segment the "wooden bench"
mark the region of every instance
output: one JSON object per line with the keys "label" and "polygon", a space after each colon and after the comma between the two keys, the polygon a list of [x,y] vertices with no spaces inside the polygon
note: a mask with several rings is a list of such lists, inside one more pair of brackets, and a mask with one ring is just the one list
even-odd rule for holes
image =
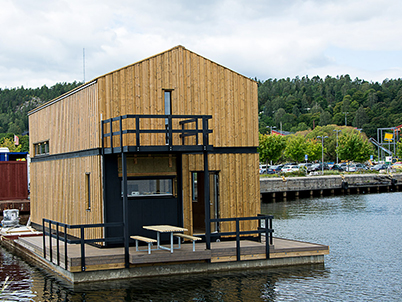
{"label": "wooden bench", "polygon": [[148,254],[151,254],[151,246],[154,245],[152,244],[157,242],[157,240],[155,239],[149,238],[137,235],[135,236],[130,236],[131,239],[135,240],[136,244],[136,251],[146,251],[144,250],[139,250],[138,245],[138,241],[140,241],[144,242],[148,244]]}
{"label": "wooden bench", "polygon": [[186,239],[188,239],[192,241],[193,245],[193,251],[195,251],[195,241],[201,240],[201,238],[181,233],[174,233],[173,235],[178,238],[178,240],[179,250],[181,247],[181,238]]}

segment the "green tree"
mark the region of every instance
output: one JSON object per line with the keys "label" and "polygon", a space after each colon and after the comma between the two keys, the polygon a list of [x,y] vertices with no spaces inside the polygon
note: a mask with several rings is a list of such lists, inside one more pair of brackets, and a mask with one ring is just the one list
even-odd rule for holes
{"label": "green tree", "polygon": [[284,154],[286,158],[297,162],[301,162],[304,161],[305,155],[306,154],[307,154],[308,145],[304,136],[298,135],[292,135],[288,137],[288,139]]}
{"label": "green tree", "polygon": [[356,111],[355,116],[353,122],[353,126],[358,128],[362,128],[368,121],[368,117],[364,108],[362,107],[364,106],[360,106],[358,110]]}
{"label": "green tree", "polygon": [[14,141],[6,137],[4,139],[3,137],[1,144],[0,142],[0,147],[6,147],[8,148],[10,152],[20,152],[22,147],[21,145],[15,146]]}
{"label": "green tree", "polygon": [[320,115],[319,125],[322,126],[323,126],[327,125],[331,123],[332,118],[330,113],[326,111],[323,111]]}
{"label": "green tree", "polygon": [[370,154],[373,154],[373,148],[371,144],[366,137],[359,133],[355,131],[351,132],[343,132],[339,137],[338,154],[340,159],[350,161],[363,162],[369,159]]}
{"label": "green tree", "polygon": [[282,155],[283,152],[286,146],[286,138],[280,135],[271,134],[273,135],[267,135],[259,134],[259,145],[258,150],[260,158],[260,162],[266,162],[271,161],[274,163],[276,163]]}

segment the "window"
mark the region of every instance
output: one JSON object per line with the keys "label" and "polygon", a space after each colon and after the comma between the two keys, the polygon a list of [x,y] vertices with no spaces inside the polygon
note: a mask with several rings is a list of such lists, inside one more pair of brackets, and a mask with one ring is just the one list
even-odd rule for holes
{"label": "window", "polygon": [[90,173],[86,172],[85,175],[85,195],[86,205],[87,203],[86,208],[87,211],[91,211],[91,202],[90,185]]}
{"label": "window", "polygon": [[[172,91],[170,90],[164,90],[164,111],[165,115],[170,115],[172,114],[171,109],[171,97]],[[165,118],[165,128],[167,132],[169,129],[169,119],[167,118]],[[166,144],[168,145],[170,141],[169,139],[169,135],[170,134],[166,133]]]}
{"label": "window", "polygon": [[34,144],[34,150],[35,156],[41,155],[45,155],[49,154],[49,140],[45,141],[37,143]]}
{"label": "window", "polygon": [[[152,178],[152,179],[127,180],[127,197],[138,197],[159,196],[174,196],[174,178],[168,178],[156,179]],[[123,193],[123,181],[122,182],[122,191]]]}

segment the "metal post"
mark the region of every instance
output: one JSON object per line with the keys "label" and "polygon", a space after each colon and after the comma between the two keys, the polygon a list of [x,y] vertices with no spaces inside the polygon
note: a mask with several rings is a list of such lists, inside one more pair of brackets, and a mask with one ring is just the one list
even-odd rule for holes
{"label": "metal post", "polygon": [[45,260],[46,258],[46,242],[45,238],[46,234],[45,227],[45,221],[46,220],[42,219],[42,223],[43,239],[43,256]]}
{"label": "metal post", "polygon": [[206,245],[206,249],[210,249],[211,236],[210,231],[210,197],[209,181],[208,160],[208,152],[204,150],[204,193],[205,213],[205,227]]}
{"label": "metal post", "polygon": [[236,251],[237,261],[239,261],[241,260],[240,247],[240,229],[239,220],[240,219],[236,218]]}
{"label": "metal post", "polygon": [[67,236],[66,225],[64,225],[64,241],[65,247],[64,245],[65,260],[64,258],[65,262],[65,270],[67,270],[68,259],[67,254]]}
{"label": "metal post", "polygon": [[80,229],[81,236],[80,240],[81,248],[81,270],[84,271],[86,270],[85,263],[85,239],[84,226],[81,226]]}
{"label": "metal post", "polygon": [[125,262],[125,267],[129,269],[129,224],[128,226],[129,218],[128,200],[127,195],[127,164],[126,153],[122,152],[121,154],[122,158],[122,167],[123,189],[123,212],[124,240]]}
{"label": "metal post", "polygon": [[204,117],[203,118],[203,126],[202,124],[203,130],[203,146],[204,150],[203,154],[204,160],[204,192],[205,214],[205,227],[206,245],[206,249],[210,249],[211,240],[210,227],[210,196],[209,179],[208,156],[208,152],[207,148],[208,144],[208,119]]}

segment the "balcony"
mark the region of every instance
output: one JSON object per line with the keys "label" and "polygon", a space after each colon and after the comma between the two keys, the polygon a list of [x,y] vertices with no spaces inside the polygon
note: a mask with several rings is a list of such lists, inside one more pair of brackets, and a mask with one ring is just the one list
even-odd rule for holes
{"label": "balcony", "polygon": [[102,149],[104,154],[135,152],[197,152],[211,151],[213,146],[209,144],[209,134],[213,132],[208,125],[209,120],[213,117],[209,115],[125,115],[101,121],[102,133]]}

